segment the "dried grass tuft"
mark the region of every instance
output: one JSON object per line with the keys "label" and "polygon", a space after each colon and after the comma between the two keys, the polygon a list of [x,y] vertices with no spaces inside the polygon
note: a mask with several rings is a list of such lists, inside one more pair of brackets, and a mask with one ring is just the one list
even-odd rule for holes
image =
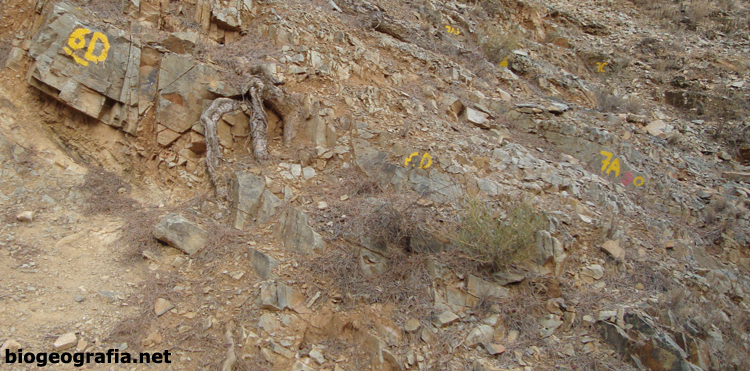
{"label": "dried grass tuft", "polygon": [[426,267],[427,254],[406,254],[400,249],[389,249],[387,254],[388,268],[383,274],[371,277],[366,276],[359,267],[359,256],[353,249],[342,246],[338,246],[324,254],[309,261],[308,266],[316,284],[322,292],[327,292],[332,287],[340,294],[343,306],[354,307],[360,304],[391,303],[398,304],[399,310],[419,318],[426,318],[431,310],[431,295],[427,289],[431,287],[431,280]]}
{"label": "dried grass tuft", "polygon": [[133,212],[138,206],[137,202],[130,198],[124,195],[131,191],[131,186],[120,178],[114,173],[98,167],[94,167],[89,169],[84,182],[79,188],[88,196],[84,210],[84,215],[92,215],[105,214],[125,216],[128,213]]}

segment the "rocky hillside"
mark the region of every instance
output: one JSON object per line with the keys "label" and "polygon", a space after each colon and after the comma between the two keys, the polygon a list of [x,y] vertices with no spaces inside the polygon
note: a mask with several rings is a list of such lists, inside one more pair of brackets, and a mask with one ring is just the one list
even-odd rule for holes
{"label": "rocky hillside", "polygon": [[[88,369],[169,370],[750,370],[750,102],[750,3],[744,0],[641,1],[607,0],[590,2],[523,0],[430,1],[352,0],[67,0],[6,0],[0,4],[0,308],[0,352],[11,351],[172,352],[174,363],[142,365],[89,364]],[[24,371],[34,365],[2,365]]]}

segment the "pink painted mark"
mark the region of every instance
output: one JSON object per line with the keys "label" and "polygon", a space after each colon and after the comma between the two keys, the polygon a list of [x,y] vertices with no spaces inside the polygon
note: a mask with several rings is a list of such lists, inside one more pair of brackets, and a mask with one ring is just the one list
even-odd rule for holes
{"label": "pink painted mark", "polygon": [[625,173],[624,173],[621,179],[622,184],[626,186],[630,184],[633,180],[634,178],[633,174],[629,171]]}

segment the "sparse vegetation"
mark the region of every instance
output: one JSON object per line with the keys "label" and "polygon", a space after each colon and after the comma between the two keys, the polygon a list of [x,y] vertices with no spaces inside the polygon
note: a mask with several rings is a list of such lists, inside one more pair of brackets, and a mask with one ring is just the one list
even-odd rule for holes
{"label": "sparse vegetation", "polygon": [[513,50],[518,48],[521,38],[521,34],[517,32],[512,32],[506,31],[495,25],[493,25],[488,27],[481,38],[481,45],[482,50],[489,61],[495,64],[500,64],[504,59],[508,58]]}
{"label": "sparse vegetation", "polygon": [[492,208],[486,203],[475,198],[469,200],[466,204],[460,223],[457,227],[458,232],[454,238],[459,250],[482,267],[488,268],[492,271],[499,271],[532,257],[535,245],[535,233],[545,227],[545,217],[526,202],[521,201],[508,203],[497,209]]}
{"label": "sparse vegetation", "polygon": [[619,113],[630,113],[639,114],[643,111],[643,105],[634,98],[626,99],[617,95],[612,90],[602,89],[597,91],[596,95],[598,103],[598,109],[604,112]]}
{"label": "sparse vegetation", "polygon": [[90,169],[83,184],[79,188],[88,196],[84,211],[87,215],[108,214],[121,214],[125,212],[134,210],[137,205],[135,201],[124,195],[130,191],[130,185],[115,174],[102,168],[95,167]]}

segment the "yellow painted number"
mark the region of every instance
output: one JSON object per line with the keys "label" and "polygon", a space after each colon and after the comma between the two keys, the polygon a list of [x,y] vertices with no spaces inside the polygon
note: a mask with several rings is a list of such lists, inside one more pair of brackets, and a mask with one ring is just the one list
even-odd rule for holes
{"label": "yellow painted number", "polygon": [[613,153],[606,151],[602,151],[599,153],[607,158],[604,160],[602,160],[603,166],[602,165],[601,171],[604,172],[607,167],[610,163],[613,155]]}
{"label": "yellow painted number", "polygon": [[[82,58],[75,54],[74,51],[83,49],[86,45],[86,37],[91,31],[84,28],[73,30],[68,39],[68,45],[63,48],[66,53],[71,56],[79,64],[83,66],[88,66],[89,61],[97,64],[106,60],[110,46],[108,39],[102,32],[94,32],[89,42],[86,52]],[[98,55],[95,54],[97,50],[97,46],[100,41],[101,43],[101,48]]]}
{"label": "yellow painted number", "polygon": [[644,178],[640,176],[634,178],[633,183],[635,186],[642,186],[645,182]]}
{"label": "yellow painted number", "polygon": [[460,35],[460,31],[458,29],[451,26],[445,25],[447,26],[445,26],[449,33],[457,35]]}
{"label": "yellow painted number", "polygon": [[[424,153],[424,154],[421,158],[418,168],[425,169],[429,168],[432,164],[432,160],[430,155],[428,153]],[[409,167],[411,162],[411,168],[412,167],[416,167],[416,162],[412,162],[412,161],[415,156],[419,156],[419,152],[413,152],[405,159],[404,163],[406,167]],[[424,162],[427,161],[427,163]]]}

